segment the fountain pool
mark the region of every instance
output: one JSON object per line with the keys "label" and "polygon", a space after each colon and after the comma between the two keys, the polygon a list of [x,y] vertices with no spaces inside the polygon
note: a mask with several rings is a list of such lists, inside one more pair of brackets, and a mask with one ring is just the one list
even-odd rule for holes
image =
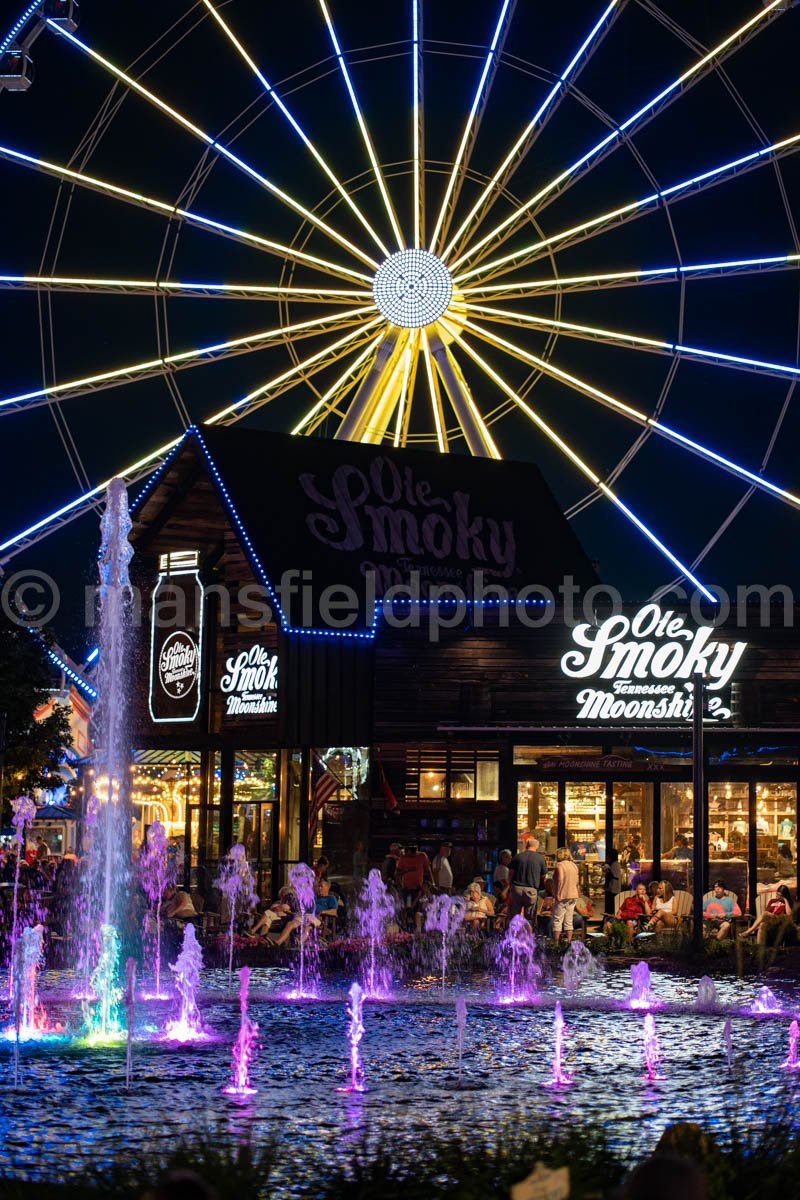
{"label": "fountain pool", "polygon": [[[493,979],[474,976],[442,989],[439,974],[396,985],[391,999],[364,1001],[360,1051],[368,1092],[339,1091],[351,1081],[348,996],[351,979],[322,982],[321,998],[290,1001],[291,971],[257,967],[250,974],[249,1015],[261,1031],[249,1073],[254,1095],[227,1096],[232,1046],[240,1027],[240,1000],[231,994],[226,970],[203,970],[196,999],[209,1041],[187,1045],[159,1040],[171,1006],[140,1001],[136,1007],[133,1080],[125,1090],[126,1052],[124,1042],[90,1047],[65,1040],[20,1044],[19,1087],[47,1102],[20,1105],[13,1091],[13,1044],[0,1043],[2,1145],[0,1166],[39,1175],[43,1164],[56,1163],[63,1174],[87,1156],[103,1162],[123,1147],[194,1135],[207,1128],[260,1139],[279,1138],[295,1179],[313,1175],[315,1161],[344,1153],[360,1138],[400,1140],[412,1154],[414,1141],[425,1128],[454,1134],[479,1125],[501,1136],[524,1114],[527,1123],[568,1124],[577,1110],[583,1123],[601,1123],[632,1158],[654,1144],[663,1128],[675,1120],[697,1120],[727,1137],[730,1106],[718,1103],[721,1077],[743,1125],[761,1122],[776,1104],[800,1127],[800,1073],[781,1069],[798,998],[794,985],[770,979],[771,988],[782,1003],[783,1015],[752,1013],[755,983],[718,979],[716,1014],[696,1011],[697,979],[653,971],[662,1082],[642,1079],[643,1012],[628,1008],[629,971],[608,969],[583,992],[569,992],[557,972],[531,1003],[499,1004]],[[50,1019],[73,1031],[81,1022],[80,1004],[70,997],[80,981],[74,972],[44,971],[39,981]],[[565,1024],[565,1071],[574,1081],[559,1088],[543,1088],[552,1073],[554,1007],[561,1002]],[[459,995],[469,1004],[469,1034],[464,1043],[462,1087],[458,1088],[458,1049],[453,1033]],[[725,1020],[731,1020],[736,1047],[736,1069],[726,1073]],[[297,1193],[286,1184],[275,1200],[288,1200]]]}

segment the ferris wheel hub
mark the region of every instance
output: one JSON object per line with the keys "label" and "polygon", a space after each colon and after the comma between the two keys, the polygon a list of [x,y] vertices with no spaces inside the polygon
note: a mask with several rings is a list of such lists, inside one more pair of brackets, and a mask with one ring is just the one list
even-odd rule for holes
{"label": "ferris wheel hub", "polygon": [[446,312],[453,295],[453,279],[443,261],[434,254],[422,249],[405,249],[392,254],[380,265],[373,282],[373,296],[378,309],[391,323],[405,328],[414,329],[432,324]]}

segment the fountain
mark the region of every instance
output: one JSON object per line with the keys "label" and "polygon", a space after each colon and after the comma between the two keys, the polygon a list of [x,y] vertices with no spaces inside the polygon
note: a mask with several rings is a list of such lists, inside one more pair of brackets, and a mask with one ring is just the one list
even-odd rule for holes
{"label": "fountain", "polygon": [[364,1074],[360,1051],[360,1044],[364,1034],[363,1013],[363,1006],[364,994],[359,984],[353,983],[349,990],[348,1015],[348,1029],[347,1034],[350,1047],[350,1083],[344,1087],[337,1088],[338,1092],[357,1093],[362,1093],[367,1090],[364,1081]]}
{"label": "fountain", "polygon": [[165,829],[159,821],[154,821],[148,829],[145,842],[140,853],[137,865],[139,881],[150,903],[150,910],[145,917],[146,926],[155,908],[155,923],[153,936],[155,989],[153,994],[145,997],[149,999],[167,999],[167,995],[161,993],[161,910],[165,890],[173,881],[175,872],[168,855],[168,844]]}
{"label": "fountain", "polygon": [[798,1059],[798,1041],[800,1041],[800,1026],[795,1018],[791,1023],[788,1036],[789,1048],[788,1056],[782,1065],[783,1069],[794,1070],[800,1069],[800,1062]]}
{"label": "fountain", "polygon": [[[97,853],[83,860],[80,879],[79,923],[82,928],[82,934],[78,968],[82,979],[81,989],[76,994],[76,999],[87,1000],[92,998],[90,983],[90,978],[93,967],[97,928],[95,919],[98,891]],[[93,792],[86,799],[83,822],[84,838],[91,846],[97,847],[97,828],[100,809],[99,800]]]}
{"label": "fountain", "polygon": [[432,899],[427,909],[425,920],[425,932],[438,931],[441,937],[440,963],[441,973],[441,989],[445,991],[447,965],[452,941],[463,922],[466,909],[466,900],[459,896],[439,895]]}
{"label": "fountain", "polygon": [[467,1019],[467,1010],[466,1001],[463,995],[459,995],[456,1000],[455,1009],[457,1032],[458,1068],[458,1082],[460,1087],[462,1076],[462,1067],[463,1043]]}
{"label": "fountain", "polygon": [[164,1038],[184,1043],[208,1039],[208,1035],[203,1028],[196,999],[200,974],[203,964],[202,949],[197,941],[193,924],[187,924],[184,930],[182,948],[175,963],[169,966],[175,976],[177,989],[180,1000],[180,1010],[178,1016],[167,1024]]}
{"label": "fountain", "polygon": [[289,882],[296,898],[300,920],[299,946],[299,966],[297,982],[289,997],[295,999],[306,999],[319,997],[319,977],[313,952],[308,918],[314,914],[316,877],[312,869],[306,863],[299,863],[289,868],[288,872]]}
{"label": "fountain", "polygon": [[247,916],[255,906],[258,900],[253,876],[247,861],[245,847],[239,842],[230,847],[227,858],[222,862],[215,885],[225,898],[229,912],[229,946],[228,971],[229,983],[232,979],[235,924],[237,917],[242,918]]}
{"label": "fountain", "polygon": [[20,863],[25,854],[26,843],[25,827],[32,822],[36,814],[36,805],[30,797],[22,795],[11,802],[14,833],[12,840],[15,850],[15,871],[12,896],[12,920],[11,924],[8,987],[8,998],[13,1001],[14,993],[15,952],[18,934],[18,900],[20,869]]}
{"label": "fountain", "polygon": [[502,1004],[513,1004],[530,1000],[536,996],[541,976],[541,969],[537,956],[537,943],[531,926],[522,914],[517,914],[511,920],[499,948],[498,959],[503,971],[505,989],[499,998]]}
{"label": "fountain", "polygon": [[564,984],[567,991],[572,993],[577,992],[582,984],[597,977],[599,969],[594,957],[583,942],[573,940],[569,945],[563,956],[562,965]]}
{"label": "fountain", "polygon": [[137,968],[136,960],[130,956],[126,962],[126,984],[123,1001],[126,1013],[127,1038],[126,1053],[126,1089],[130,1089],[132,1078],[132,1051],[133,1033],[135,1018],[135,992]]}
{"label": "fountain", "polygon": [[101,1041],[116,1040],[120,1032],[119,1007],[122,991],[117,982],[120,951],[119,938],[115,926],[103,923],[100,928],[100,957],[90,980],[91,989],[97,1000],[88,1020],[90,1041]]}
{"label": "fountain", "polygon": [[626,1002],[628,1008],[641,1010],[654,1007],[655,1002],[652,994],[650,968],[645,961],[631,964],[630,971],[632,984],[630,992]]}
{"label": "fountain", "polygon": [[40,925],[24,928],[20,933],[15,944],[13,968],[13,1001],[14,1023],[8,1035],[24,1041],[38,1037],[45,1026],[44,1014],[38,1003],[38,976],[42,958],[44,928]]}
{"label": "fountain", "polygon": [[660,1062],[660,1048],[653,1015],[648,1012],[644,1018],[643,1038],[644,1054],[646,1073],[645,1078],[649,1081],[663,1080],[664,1076],[660,1075],[658,1070]]}
{"label": "fountain", "polygon": [[697,1011],[716,1011],[719,1006],[719,1002],[715,982],[708,976],[702,976],[698,983],[698,991],[694,1006]]}
{"label": "fountain", "polygon": [[754,1014],[777,1014],[783,1011],[780,1001],[767,986],[763,986],[758,990],[756,998],[751,1007],[750,1012]]}
{"label": "fountain", "polygon": [[379,870],[372,868],[363,884],[355,909],[355,923],[358,936],[365,939],[368,945],[368,954],[362,965],[362,981],[366,998],[386,998],[390,993],[390,972],[384,940],[387,926],[396,916],[394,902],[388,892]]}
{"label": "fountain", "polygon": [[250,967],[242,967],[239,972],[240,982],[239,994],[240,1008],[240,1026],[236,1040],[233,1044],[230,1083],[223,1089],[225,1094],[239,1096],[253,1095],[258,1091],[250,1083],[249,1070],[259,1026],[248,1015],[248,994],[250,975]]}
{"label": "fountain", "polygon": [[732,1070],[734,1062],[732,1022],[729,1016],[725,1022],[723,1028],[723,1037],[726,1053],[727,1066],[728,1070]]}
{"label": "fountain", "polygon": [[573,1082],[573,1077],[565,1071],[563,1063],[565,1034],[566,1023],[562,1011],[561,1003],[557,1001],[555,1005],[554,1016],[554,1046],[552,1076],[547,1085],[552,1087],[568,1085]]}

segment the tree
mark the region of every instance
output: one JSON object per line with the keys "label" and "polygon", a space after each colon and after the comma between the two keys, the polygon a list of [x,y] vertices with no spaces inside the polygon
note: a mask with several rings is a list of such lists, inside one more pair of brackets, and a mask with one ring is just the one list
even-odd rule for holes
{"label": "tree", "polygon": [[0,795],[7,804],[13,796],[50,785],[64,752],[72,743],[68,705],[56,704],[47,716],[40,720],[35,719],[34,713],[51,700],[54,681],[54,667],[47,654],[50,637],[46,632],[29,630],[9,619],[5,613],[0,613],[0,736],[3,714],[5,715],[5,746],[0,740],[0,760],[2,767]]}

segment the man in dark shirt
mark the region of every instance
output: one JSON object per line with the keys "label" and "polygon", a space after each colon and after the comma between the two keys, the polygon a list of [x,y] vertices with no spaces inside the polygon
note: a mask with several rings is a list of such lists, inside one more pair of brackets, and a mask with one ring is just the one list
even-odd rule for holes
{"label": "man in dark shirt", "polygon": [[539,852],[539,841],[535,838],[527,838],[525,845],[525,850],[514,856],[509,864],[511,883],[509,910],[511,917],[523,911],[528,919],[535,919],[539,890],[543,885],[547,869],[545,856]]}

